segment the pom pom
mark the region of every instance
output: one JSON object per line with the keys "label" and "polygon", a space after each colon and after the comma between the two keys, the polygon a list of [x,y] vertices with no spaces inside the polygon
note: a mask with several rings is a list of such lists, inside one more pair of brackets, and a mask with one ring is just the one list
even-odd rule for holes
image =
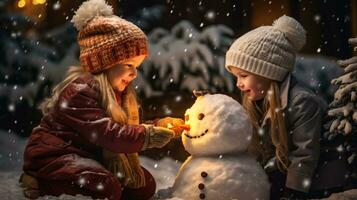
{"label": "pom pom", "polygon": [[81,5],[75,13],[71,21],[78,30],[80,30],[91,20],[97,16],[108,16],[113,15],[113,11],[112,7],[107,4],[104,0],[88,0]]}
{"label": "pom pom", "polygon": [[275,28],[282,32],[285,36],[290,42],[292,44],[296,51],[298,51],[305,45],[306,41],[306,32],[302,25],[299,22],[292,18],[285,15],[281,16],[281,17],[274,21],[273,26]]}

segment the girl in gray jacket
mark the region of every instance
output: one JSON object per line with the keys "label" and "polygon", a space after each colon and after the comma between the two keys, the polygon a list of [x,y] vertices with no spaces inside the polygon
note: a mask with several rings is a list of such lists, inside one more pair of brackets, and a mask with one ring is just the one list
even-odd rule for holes
{"label": "girl in gray jacket", "polygon": [[[282,16],[274,22],[272,26],[261,26],[243,35],[234,42],[226,54],[226,69],[237,78],[237,86],[243,94],[243,104],[251,119],[255,132],[251,141],[250,150],[258,156],[258,160],[265,168],[271,183],[271,199],[290,198],[306,198],[313,193],[312,190],[324,191],[330,187],[336,187],[345,183],[336,183],[318,188],[320,183],[316,182],[316,172],[318,168],[321,149],[320,142],[323,119],[327,109],[326,103],[313,93],[300,86],[291,75],[295,61],[296,53],[304,46],[306,39],[306,33],[303,27],[293,18],[286,16]],[[346,180],[343,176],[342,182]]]}

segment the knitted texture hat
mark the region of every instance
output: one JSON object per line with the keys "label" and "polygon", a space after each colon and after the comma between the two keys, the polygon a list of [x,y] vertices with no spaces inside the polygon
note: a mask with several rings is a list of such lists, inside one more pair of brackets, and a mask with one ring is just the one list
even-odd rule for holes
{"label": "knitted texture hat", "polygon": [[130,58],[141,55],[148,55],[148,41],[146,36],[142,30],[132,23],[125,20],[113,14],[112,7],[106,4],[105,0],[88,0],[82,4],[76,12],[72,20],[75,26],[79,31],[78,38],[77,38],[80,48],[80,63],[83,68],[91,73],[98,73]]}
{"label": "knitted texture hat", "polygon": [[229,72],[231,67],[236,67],[260,76],[277,81],[282,81],[287,73],[292,71],[294,66],[296,53],[303,47],[306,41],[306,33],[301,24],[292,18],[284,15],[275,21],[272,26],[261,26],[243,35],[234,42],[226,53],[226,58],[225,67]]}

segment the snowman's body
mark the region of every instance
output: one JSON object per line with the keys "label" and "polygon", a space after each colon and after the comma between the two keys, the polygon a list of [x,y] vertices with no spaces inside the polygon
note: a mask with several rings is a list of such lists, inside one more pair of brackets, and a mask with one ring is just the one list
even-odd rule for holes
{"label": "snowman's body", "polygon": [[183,164],[175,180],[172,196],[180,198],[193,200],[198,199],[222,200],[235,199],[243,200],[248,199],[269,199],[269,190],[270,188],[266,174],[254,157],[250,156],[246,152],[249,142],[251,138],[252,130],[248,117],[240,104],[228,96],[217,94],[215,95],[205,95],[198,98],[193,106],[187,110],[185,116],[187,125],[190,125],[190,131],[185,131],[182,136],[183,143],[185,148],[191,155]]}

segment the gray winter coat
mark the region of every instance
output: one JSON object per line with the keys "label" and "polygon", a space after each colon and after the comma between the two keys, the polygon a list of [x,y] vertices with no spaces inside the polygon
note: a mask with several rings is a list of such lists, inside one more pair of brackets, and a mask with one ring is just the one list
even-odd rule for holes
{"label": "gray winter coat", "polygon": [[[289,159],[291,163],[287,170],[286,187],[303,192],[307,192],[310,190],[320,190],[339,186],[341,184],[341,180],[333,181],[331,178],[331,173],[336,173],[331,170],[330,165],[318,166],[321,161],[319,163],[320,153],[322,149],[320,145],[321,134],[324,130],[322,124],[328,107],[326,102],[312,92],[300,86],[293,77],[289,74],[281,84],[280,87],[280,97],[285,116],[286,127],[288,136],[289,154]],[[270,117],[267,113],[263,121],[263,128],[268,131],[267,126]],[[336,163],[332,163],[334,166]]]}

